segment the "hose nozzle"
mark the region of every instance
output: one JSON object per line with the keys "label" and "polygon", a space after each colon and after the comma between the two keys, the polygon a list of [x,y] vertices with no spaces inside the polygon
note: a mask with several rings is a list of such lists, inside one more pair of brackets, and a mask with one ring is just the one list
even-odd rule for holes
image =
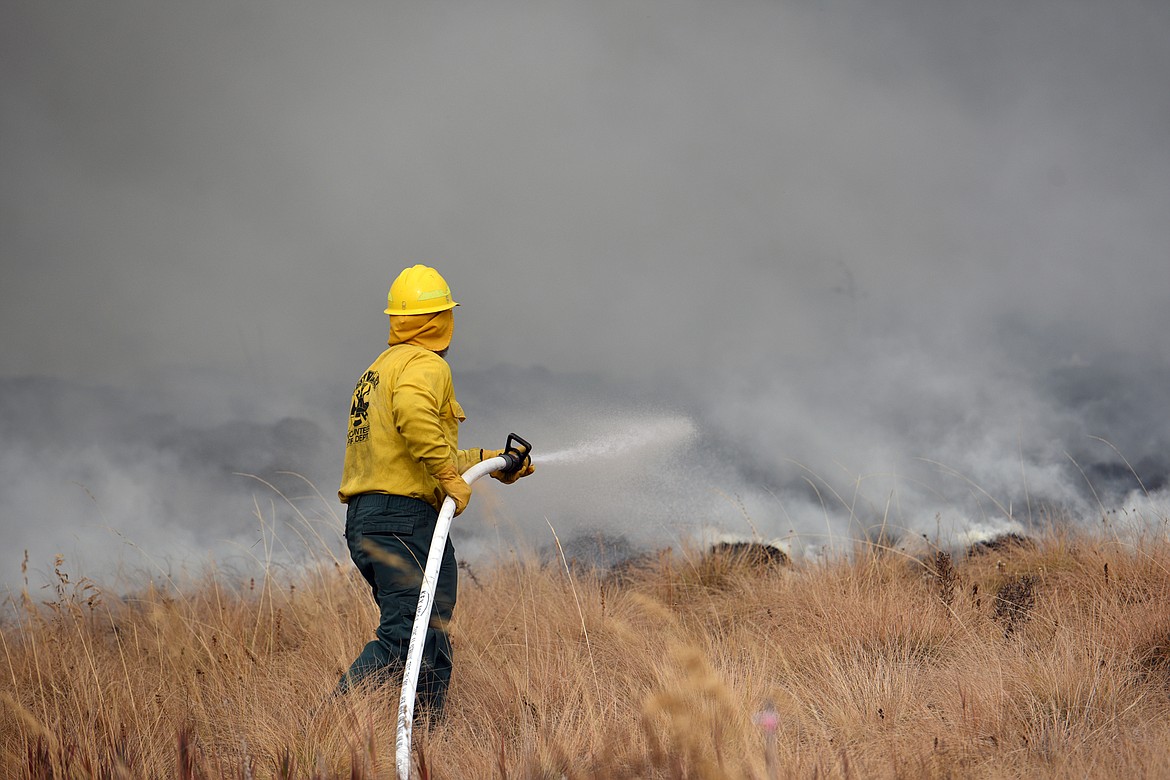
{"label": "hose nozzle", "polygon": [[508,464],[501,470],[506,474],[514,474],[530,463],[530,457],[532,445],[515,433],[510,433],[507,439],[503,456]]}

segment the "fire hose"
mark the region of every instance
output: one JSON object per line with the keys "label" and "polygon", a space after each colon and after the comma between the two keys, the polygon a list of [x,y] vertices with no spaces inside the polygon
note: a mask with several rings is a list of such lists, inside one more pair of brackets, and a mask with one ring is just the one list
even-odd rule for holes
{"label": "fire hose", "polygon": [[[399,780],[409,780],[411,769],[411,737],[416,694],[423,650],[444,550],[456,507],[454,499],[447,497],[442,504],[431,541],[410,638],[399,701],[396,740],[396,767]],[[470,485],[486,474],[499,471],[509,474],[517,472],[529,462],[531,445],[513,432],[508,436],[504,453],[500,456],[487,459],[469,468],[461,477]]]}

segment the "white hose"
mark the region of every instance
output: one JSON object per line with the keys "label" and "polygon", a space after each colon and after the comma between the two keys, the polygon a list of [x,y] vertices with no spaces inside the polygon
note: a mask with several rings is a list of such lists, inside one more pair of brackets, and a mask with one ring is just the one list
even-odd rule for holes
{"label": "white hose", "polygon": [[[448,496],[442,504],[430,546],[411,634],[399,701],[396,743],[396,766],[399,780],[409,780],[411,771],[411,733],[417,686],[426,634],[430,619],[438,576],[451,522],[454,516],[455,502]],[[488,473],[500,470],[508,466],[508,460],[500,456],[485,460],[469,468],[462,476],[469,485]]]}

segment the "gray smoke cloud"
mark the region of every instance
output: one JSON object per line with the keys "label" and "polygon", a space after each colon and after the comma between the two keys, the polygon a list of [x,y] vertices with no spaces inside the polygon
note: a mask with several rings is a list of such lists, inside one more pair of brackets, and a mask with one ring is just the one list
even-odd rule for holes
{"label": "gray smoke cloud", "polygon": [[[383,295],[399,268],[418,261],[439,266],[460,301],[452,359],[469,445],[497,446],[514,429],[546,452],[595,451],[597,458],[552,460],[511,490],[485,485],[456,539],[467,555],[595,528],[659,544],[705,528],[789,538],[806,550],[885,525],[948,539],[1034,522],[1053,506],[1091,523],[1103,512],[1164,520],[1170,434],[1170,252],[1170,6],[1150,0],[729,2],[395,3],[167,4],[113,0],[101,3],[9,2],[0,13],[0,253],[0,377],[0,513],[11,584],[26,546],[35,566],[70,548],[99,572],[133,548],[167,560],[264,548],[263,516],[295,537],[298,509],[334,532],[340,508],[328,503],[339,473],[349,390],[384,342]],[[291,503],[237,472],[272,480]]]}

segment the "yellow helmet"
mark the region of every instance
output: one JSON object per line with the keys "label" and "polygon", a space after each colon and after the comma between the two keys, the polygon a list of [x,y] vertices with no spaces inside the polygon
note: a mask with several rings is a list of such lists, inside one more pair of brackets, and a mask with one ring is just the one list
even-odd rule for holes
{"label": "yellow helmet", "polygon": [[390,287],[387,299],[388,306],[384,313],[391,315],[409,315],[433,313],[451,309],[458,305],[452,298],[449,285],[435,269],[424,265],[415,265],[402,271]]}

